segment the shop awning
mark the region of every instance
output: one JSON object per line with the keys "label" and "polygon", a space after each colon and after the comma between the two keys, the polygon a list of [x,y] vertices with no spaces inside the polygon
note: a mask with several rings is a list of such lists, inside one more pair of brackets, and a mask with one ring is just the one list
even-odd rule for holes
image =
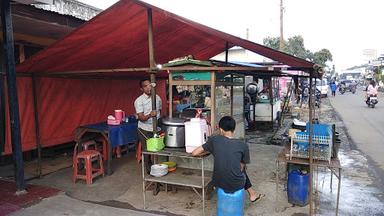
{"label": "shop awning", "polygon": [[[195,59],[207,60],[233,46],[239,46],[283,64],[288,65],[292,68],[312,72],[314,67],[313,63],[234,36],[214,29],[192,21],[159,8],[137,0],[122,0],[81,26],[70,34],[16,67],[18,73],[43,73],[83,71],[130,68],[149,68],[147,13],[147,9],[152,9],[153,23],[154,52],[156,64],[162,64],[181,56],[193,55]],[[132,70],[129,74],[138,74],[138,71]]]}

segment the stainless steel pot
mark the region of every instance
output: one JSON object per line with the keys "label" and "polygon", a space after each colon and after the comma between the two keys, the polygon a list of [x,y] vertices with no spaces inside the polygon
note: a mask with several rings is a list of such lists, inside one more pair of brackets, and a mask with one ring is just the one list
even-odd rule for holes
{"label": "stainless steel pot", "polygon": [[162,122],[164,132],[165,130],[165,145],[168,147],[185,147],[185,127],[184,125],[185,119],[179,118],[166,118],[162,119]]}

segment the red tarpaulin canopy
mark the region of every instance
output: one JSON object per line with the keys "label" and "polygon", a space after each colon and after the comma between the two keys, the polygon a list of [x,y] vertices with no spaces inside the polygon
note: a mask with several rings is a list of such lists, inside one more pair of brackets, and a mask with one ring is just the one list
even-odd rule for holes
{"label": "red tarpaulin canopy", "polygon": [[122,0],[117,3],[77,29],[64,38],[17,67],[17,72],[59,72],[104,69],[135,68],[149,67],[147,13],[147,9],[152,9],[155,58],[156,63],[161,64],[165,63],[172,59],[183,56],[192,55],[197,59],[206,60],[226,50],[226,42],[230,47],[239,46],[271,59],[290,66],[308,71],[313,69],[314,64],[304,60],[269,48],[202,25],[148,4],[135,0]]}

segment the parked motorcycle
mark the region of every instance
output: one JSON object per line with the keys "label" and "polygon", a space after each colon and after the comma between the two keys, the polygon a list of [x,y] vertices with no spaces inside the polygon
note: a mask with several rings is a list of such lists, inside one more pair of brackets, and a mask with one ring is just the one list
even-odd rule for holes
{"label": "parked motorcycle", "polygon": [[375,106],[378,102],[378,100],[377,95],[371,95],[367,98],[366,103],[368,106],[369,107],[374,108]]}

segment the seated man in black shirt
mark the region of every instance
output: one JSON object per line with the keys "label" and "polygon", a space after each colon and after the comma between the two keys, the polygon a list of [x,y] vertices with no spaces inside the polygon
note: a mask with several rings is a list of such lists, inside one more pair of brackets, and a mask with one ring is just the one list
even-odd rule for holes
{"label": "seated man in black shirt", "polygon": [[192,153],[193,156],[198,156],[206,154],[208,152],[212,153],[214,157],[214,167],[212,181],[214,186],[222,189],[227,193],[232,193],[244,188],[248,193],[252,202],[256,201],[263,197],[263,194],[258,194],[250,187],[252,186],[248,177],[245,171],[245,164],[250,162],[249,151],[248,147],[245,142],[238,139],[234,139],[233,136],[236,124],[235,120],[229,116],[224,116],[219,122],[220,135],[210,137],[205,144],[195,149]]}

